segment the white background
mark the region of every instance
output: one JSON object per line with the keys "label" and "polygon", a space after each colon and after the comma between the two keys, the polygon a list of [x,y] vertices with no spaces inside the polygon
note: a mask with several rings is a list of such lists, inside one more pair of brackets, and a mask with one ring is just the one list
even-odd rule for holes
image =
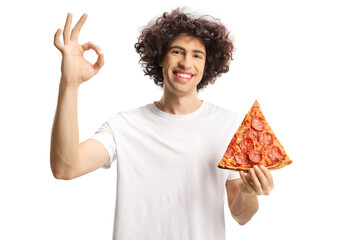
{"label": "white background", "polygon": [[[71,181],[54,180],[50,170],[49,157],[51,128],[56,107],[60,72],[61,53],[53,46],[53,36],[58,28],[63,28],[67,12],[73,12],[73,25],[85,11],[89,16],[80,34],[80,42],[93,41],[100,46],[105,55],[105,65],[98,75],[82,85],[79,90],[78,111],[81,141],[88,139],[102,123],[120,111],[134,108],[160,99],[162,92],[148,77],[143,76],[134,47],[141,28],[150,20],[178,6],[187,6],[196,13],[209,14],[220,19],[231,31],[236,49],[229,73],[225,74],[199,94],[200,98],[244,115],[257,98],[268,121],[293,162],[290,166],[273,172],[275,187],[270,196],[259,196],[260,210],[247,225],[241,227],[231,217],[226,203],[225,207],[227,239],[323,239],[328,238],[359,239],[358,227],[360,214],[358,189],[360,160],[358,152],[360,131],[359,88],[356,84],[360,79],[360,8],[357,1],[284,0],[260,1],[204,1],[185,0],[179,5],[168,0],[156,1],[112,1],[29,1],[21,0],[0,4],[0,69],[1,139],[0,162],[0,239],[111,239],[115,199],[116,167],[106,170],[101,169]],[[95,59],[93,54],[86,54],[91,60]]]}

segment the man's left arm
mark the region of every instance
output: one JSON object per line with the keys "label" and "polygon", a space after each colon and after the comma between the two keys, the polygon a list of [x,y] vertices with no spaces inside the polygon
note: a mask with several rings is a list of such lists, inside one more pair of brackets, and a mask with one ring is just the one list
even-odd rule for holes
{"label": "man's left arm", "polygon": [[253,166],[255,167],[250,169],[248,174],[243,173],[245,172],[240,171],[241,179],[232,180],[228,180],[226,183],[227,194],[230,211],[234,219],[241,225],[246,224],[253,216],[257,212],[259,205],[257,195],[269,195],[274,186],[272,176],[270,172],[266,167],[262,166]]}

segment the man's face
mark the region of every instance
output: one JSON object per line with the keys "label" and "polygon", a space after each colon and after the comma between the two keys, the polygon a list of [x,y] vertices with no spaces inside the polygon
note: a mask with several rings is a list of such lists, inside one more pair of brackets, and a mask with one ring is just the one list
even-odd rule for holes
{"label": "man's face", "polygon": [[164,56],[163,60],[160,64],[162,68],[164,91],[169,91],[174,94],[184,96],[192,93],[196,90],[196,86],[198,85],[202,78],[204,70],[206,57],[206,51],[204,46],[200,39],[186,34],[180,34],[169,46],[167,51]]}

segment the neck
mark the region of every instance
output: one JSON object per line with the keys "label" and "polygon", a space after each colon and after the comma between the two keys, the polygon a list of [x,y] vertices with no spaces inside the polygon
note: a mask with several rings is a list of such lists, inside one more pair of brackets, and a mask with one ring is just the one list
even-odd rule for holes
{"label": "neck", "polygon": [[196,111],[201,106],[203,101],[198,98],[197,93],[196,91],[189,95],[180,96],[167,92],[164,91],[164,93],[161,99],[157,102],[155,102],[156,107],[165,112],[168,113],[176,115],[182,115],[189,114]]}

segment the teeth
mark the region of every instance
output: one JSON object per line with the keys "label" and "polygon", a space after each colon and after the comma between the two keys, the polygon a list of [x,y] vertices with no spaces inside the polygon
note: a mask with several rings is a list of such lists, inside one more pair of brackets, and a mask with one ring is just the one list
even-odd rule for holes
{"label": "teeth", "polygon": [[188,74],[178,73],[176,75],[183,78],[191,78],[191,75]]}

